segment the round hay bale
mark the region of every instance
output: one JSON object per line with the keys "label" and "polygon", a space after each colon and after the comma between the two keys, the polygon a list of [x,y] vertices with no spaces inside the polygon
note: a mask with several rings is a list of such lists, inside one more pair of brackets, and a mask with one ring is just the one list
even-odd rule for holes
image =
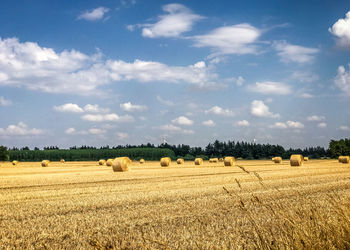
{"label": "round hay bale", "polygon": [[14,166],[18,164],[19,162],[17,160],[13,160],[15,161],[12,161],[12,165],[14,165]]}
{"label": "round hay bale", "polygon": [[224,159],[224,166],[234,166],[235,162],[235,158],[230,156],[226,157]]}
{"label": "round hay bale", "polygon": [[293,166],[301,166],[303,165],[304,157],[302,155],[298,154],[293,154],[295,155],[291,155],[290,160],[290,165]]}
{"label": "round hay bale", "polygon": [[122,157],[118,159],[115,159],[112,164],[113,171],[116,172],[125,172],[130,170],[129,163],[128,159],[127,159],[123,157]]}
{"label": "round hay bale", "polygon": [[65,163],[65,160],[64,159],[60,159],[60,163]]}
{"label": "round hay bale", "polygon": [[209,161],[209,163],[218,163],[219,161],[219,159],[217,158],[210,158]]}
{"label": "round hay bale", "polygon": [[219,162],[224,162],[224,159],[223,158],[219,158]]}
{"label": "round hay bale", "polygon": [[144,164],[145,162],[145,160],[144,159],[140,159],[140,164]]}
{"label": "round hay bale", "polygon": [[304,157],[304,161],[308,161],[310,159],[308,157]]}
{"label": "round hay bale", "polygon": [[177,160],[177,164],[184,164],[184,159],[182,158],[178,158]]}
{"label": "round hay bale", "polygon": [[338,162],[341,163],[342,163],[342,158],[345,156],[339,156],[338,158]]}
{"label": "round hay bale", "polygon": [[102,159],[100,159],[98,163],[100,163],[98,164],[102,166],[106,164],[106,160]]}
{"label": "round hay bale", "polygon": [[112,166],[114,159],[108,159],[106,162],[106,166]]}
{"label": "round hay bale", "polygon": [[350,157],[348,156],[343,156],[341,160],[341,163],[349,163],[350,161]]}
{"label": "round hay bale", "polygon": [[128,157],[124,157],[126,156],[122,157],[118,157],[114,159],[116,160],[117,159],[126,159],[128,163],[128,164],[132,164],[132,162],[130,158]]}
{"label": "round hay bale", "polygon": [[49,160],[44,160],[41,162],[41,166],[44,167],[48,167],[50,162]]}
{"label": "round hay bale", "polygon": [[270,160],[274,161],[275,159],[275,157],[274,157]]}
{"label": "round hay bale", "polygon": [[162,159],[161,157],[160,164],[162,167],[166,167],[170,165],[171,162],[171,158],[169,157],[163,157]]}
{"label": "round hay bale", "polygon": [[280,157],[275,157],[273,158],[274,160],[273,159],[274,163],[278,164],[282,163],[282,158]]}
{"label": "round hay bale", "polygon": [[202,165],[203,163],[203,159],[201,158],[195,158],[195,162],[194,160],[195,164],[196,165]]}

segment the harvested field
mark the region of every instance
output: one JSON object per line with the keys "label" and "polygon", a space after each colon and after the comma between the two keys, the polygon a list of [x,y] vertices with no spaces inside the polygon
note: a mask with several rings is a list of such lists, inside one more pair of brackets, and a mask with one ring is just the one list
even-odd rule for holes
{"label": "harvested field", "polygon": [[128,172],[114,172],[110,167],[98,165],[98,162],[51,162],[49,167],[43,168],[40,162],[30,163],[23,162],[15,167],[10,163],[0,163],[0,246],[4,248],[70,248],[184,248],[277,248],[350,248],[350,164],[342,164],[335,160],[311,160],[298,167],[290,167],[289,160],[277,165],[270,161],[248,161],[238,160],[234,167],[224,167],[224,162],[212,163],[206,161],[201,165],[195,165],[193,161],[162,168],[158,162],[147,161],[141,165],[137,162],[132,162],[132,170]]}

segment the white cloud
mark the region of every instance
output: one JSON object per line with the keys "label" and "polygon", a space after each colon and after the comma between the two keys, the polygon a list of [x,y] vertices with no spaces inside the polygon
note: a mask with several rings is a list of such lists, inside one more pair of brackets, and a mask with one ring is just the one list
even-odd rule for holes
{"label": "white cloud", "polygon": [[135,105],[130,103],[132,102],[125,102],[127,103],[120,104],[120,106],[122,109],[123,110],[129,112],[139,111],[143,111],[147,110],[147,106],[141,105]]}
{"label": "white cloud", "polygon": [[250,126],[250,123],[246,120],[242,120],[240,121],[239,121],[235,124],[238,126],[242,127],[246,127]]}
{"label": "white cloud", "polygon": [[175,105],[174,102],[173,102],[169,100],[163,99],[162,97],[158,96],[155,98],[161,103],[168,106],[174,106]]}
{"label": "white cloud", "polygon": [[20,122],[16,125],[10,125],[6,128],[0,128],[0,136],[20,136],[39,135],[44,134],[44,131],[40,129],[34,128],[30,129],[25,123],[21,122]]}
{"label": "white cloud", "polygon": [[183,125],[188,126],[193,125],[194,122],[186,117],[185,116],[181,116],[177,118],[173,120],[172,119],[172,123],[174,123],[178,125]]}
{"label": "white cloud", "polygon": [[350,131],[350,127],[349,126],[345,126],[343,125],[338,128],[341,130],[346,131]]}
{"label": "white cloud", "polygon": [[[343,93],[343,94],[348,95],[350,96],[350,71],[346,71],[346,69],[342,65],[338,67],[337,75],[334,80],[334,82],[335,86],[339,88]],[[349,66],[350,68],[350,65]]]}
{"label": "white cloud", "polygon": [[286,129],[288,128],[295,129],[299,129],[304,128],[304,124],[301,123],[296,121],[288,121],[285,123],[281,122],[277,122],[273,125],[270,126],[270,128]]}
{"label": "white cloud", "polygon": [[134,120],[135,119],[131,116],[130,115],[120,116],[114,113],[109,113],[111,114],[87,114],[82,116],[81,119],[88,121],[95,122],[104,122],[108,121],[115,122],[133,122]]}
{"label": "white cloud", "polygon": [[186,83],[198,88],[209,88],[216,89],[223,86],[219,80],[218,75],[214,72],[212,67],[208,67],[202,63],[185,66],[169,66],[160,62],[136,60],[130,63],[120,60],[103,60],[101,53],[94,54],[90,56],[74,50],[57,53],[51,48],[40,47],[37,43],[27,42],[21,43],[16,38],[0,39],[0,67],[1,71],[0,78],[0,86],[7,86],[25,88],[30,90],[51,93],[65,93],[79,95],[98,95],[105,96],[105,92],[100,89],[103,86],[114,83],[130,81],[143,82]]}
{"label": "white cloud", "polygon": [[313,61],[314,59],[314,55],[319,52],[319,50],[315,48],[311,48],[295,45],[290,44],[285,41],[278,41],[273,44],[273,46],[277,52],[277,53],[280,57],[282,62],[286,62],[286,63],[290,62],[303,63],[309,63]]}
{"label": "white cloud", "polygon": [[193,134],[196,132],[193,130],[188,130],[184,129],[183,131],[182,129],[182,134]]}
{"label": "white cloud", "polygon": [[335,23],[334,23],[332,27],[327,30],[332,34],[337,37],[337,44],[342,47],[349,47],[350,45],[350,10],[348,13],[347,11],[345,18],[343,19],[337,19],[339,20]]}
{"label": "white cloud", "polygon": [[78,19],[81,19],[89,21],[95,21],[99,20],[103,18],[105,14],[109,12],[109,9],[104,7],[99,7],[89,11],[85,11],[85,12],[78,16]]}
{"label": "white cloud", "polygon": [[311,115],[313,116],[308,116],[307,119],[309,121],[321,121],[325,120],[325,117],[323,116]]}
{"label": "white cloud", "polygon": [[207,120],[205,121],[204,121],[201,123],[205,126],[210,127],[214,127],[216,125],[214,121],[212,120]]}
{"label": "white cloud", "polygon": [[222,116],[226,116],[231,117],[229,116],[234,116],[234,115],[233,111],[228,109],[224,109],[218,106],[214,106],[208,110],[205,111],[206,114],[213,114]]}
{"label": "white cloud", "polygon": [[119,132],[116,134],[118,139],[121,140],[127,139],[129,136],[127,133]]}
{"label": "white cloud", "polygon": [[170,132],[179,131],[181,131],[181,128],[177,126],[175,126],[171,124],[167,124],[167,125],[160,126],[159,129]]}
{"label": "white cloud", "polygon": [[53,108],[55,111],[62,112],[80,113],[82,113],[85,111],[76,104],[70,103],[66,103],[68,104],[64,104],[59,106],[54,106]]}
{"label": "white cloud", "polygon": [[257,82],[253,85],[249,85],[247,88],[249,91],[254,92],[255,92],[267,95],[269,94],[280,95],[286,95],[291,93],[291,87],[288,85],[284,83],[278,82],[271,82],[268,81],[264,82]]}
{"label": "white cloud", "polygon": [[108,113],[110,110],[107,108],[100,108],[99,105],[95,104],[96,105],[88,104],[84,106],[84,110],[85,112],[94,113]]}
{"label": "white cloud", "polygon": [[308,93],[301,93],[299,96],[299,97],[307,99],[309,98],[313,98],[313,95]]}
{"label": "white cloud", "polygon": [[0,106],[8,106],[12,105],[12,101],[10,100],[5,99],[3,96],[0,96]]}
{"label": "white cloud", "polygon": [[65,130],[65,134],[70,134],[68,135],[75,134],[76,133],[76,129],[72,127],[70,128],[69,128]]}
{"label": "white cloud", "polygon": [[326,128],[327,126],[328,125],[324,122],[322,122],[318,124],[317,127],[322,128]]}
{"label": "white cloud", "polygon": [[313,73],[309,72],[296,71],[292,74],[291,78],[300,81],[298,82],[306,83],[313,82],[319,80],[319,76]]}
{"label": "white cloud", "polygon": [[252,54],[257,53],[257,49],[254,44],[260,36],[262,32],[258,29],[251,25],[246,23],[242,23],[242,24],[220,27],[211,31],[207,34],[192,37],[195,42],[194,47],[211,47],[215,55],[222,54]]}
{"label": "white cloud", "polygon": [[241,76],[239,76],[236,81],[237,86],[242,86],[244,82],[244,78]]}
{"label": "white cloud", "polygon": [[270,111],[268,106],[263,103],[265,102],[258,100],[254,100],[251,104],[251,114],[258,117],[265,117],[276,118],[280,117],[279,114],[275,114]]}
{"label": "white cloud", "polygon": [[97,135],[105,134],[106,132],[106,130],[98,128],[92,128],[88,130],[90,134]]}
{"label": "white cloud", "polygon": [[142,36],[151,38],[164,37],[179,37],[182,33],[187,32],[191,30],[194,23],[203,18],[200,16],[195,14],[189,9],[183,5],[174,3],[176,4],[168,4],[163,6],[162,10],[168,14],[159,16],[159,21],[153,24],[144,24],[139,26],[143,27],[142,32]]}

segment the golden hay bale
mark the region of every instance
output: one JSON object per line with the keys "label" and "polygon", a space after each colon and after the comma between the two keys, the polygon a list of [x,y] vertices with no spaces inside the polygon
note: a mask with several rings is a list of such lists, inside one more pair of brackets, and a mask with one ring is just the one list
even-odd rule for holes
{"label": "golden hay bale", "polygon": [[113,170],[115,172],[125,172],[130,170],[129,162],[127,158],[123,157],[121,157],[119,158],[114,160],[112,164]]}
{"label": "golden hay bale", "polygon": [[223,158],[219,158],[219,162],[224,162],[224,159]]}
{"label": "golden hay bale", "polygon": [[171,158],[167,157],[163,157],[162,159],[161,157],[160,164],[162,167],[166,167],[170,165],[171,161]]}
{"label": "golden hay bale", "polygon": [[65,161],[66,160],[62,159],[61,158],[60,163],[65,163]]}
{"label": "golden hay bale", "polygon": [[177,164],[183,164],[184,163],[184,159],[182,158],[178,158],[177,160]]}
{"label": "golden hay bale", "polygon": [[140,159],[140,164],[144,164],[145,162],[145,160],[144,159]]}
{"label": "golden hay bale", "polygon": [[290,165],[293,166],[299,166],[303,165],[304,157],[302,155],[298,154],[293,154],[295,155],[291,155],[290,160]]}
{"label": "golden hay bale", "polygon": [[132,164],[132,162],[130,158],[128,157],[117,157],[116,159],[115,157],[115,161],[117,159],[126,159],[128,163],[128,164]]}
{"label": "golden hay bale", "polygon": [[44,160],[41,162],[41,166],[44,167],[48,167],[50,162],[49,160]]}
{"label": "golden hay bale", "polygon": [[350,161],[350,157],[348,156],[342,156],[341,161],[339,162],[344,163],[349,163]]}
{"label": "golden hay bale", "polygon": [[108,159],[106,162],[106,166],[112,166],[114,159]]}
{"label": "golden hay bale", "polygon": [[274,157],[270,160],[274,161],[275,159],[275,157]]}
{"label": "golden hay bale", "polygon": [[106,160],[102,159],[100,159],[98,163],[100,164],[98,165],[102,165],[101,166],[106,164]]}
{"label": "golden hay bale", "polygon": [[280,157],[274,157],[273,159],[274,163],[278,164],[281,163],[282,163],[282,158]]}
{"label": "golden hay bale", "polygon": [[235,158],[233,157],[227,156],[229,157],[225,157],[224,160],[224,166],[233,166],[235,163]]}
{"label": "golden hay bale", "polygon": [[203,163],[203,159],[201,158],[195,158],[195,162],[194,160],[195,164],[196,165],[202,165]]}
{"label": "golden hay bale", "polygon": [[308,157],[304,157],[304,161],[308,161],[310,159]]}
{"label": "golden hay bale", "polygon": [[17,165],[19,162],[17,160],[13,160],[15,161],[12,161],[12,165]]}
{"label": "golden hay bale", "polygon": [[338,158],[338,162],[341,163],[342,163],[342,160],[344,156],[339,156]]}
{"label": "golden hay bale", "polygon": [[215,163],[219,162],[219,159],[217,158],[210,158],[209,161],[209,163]]}

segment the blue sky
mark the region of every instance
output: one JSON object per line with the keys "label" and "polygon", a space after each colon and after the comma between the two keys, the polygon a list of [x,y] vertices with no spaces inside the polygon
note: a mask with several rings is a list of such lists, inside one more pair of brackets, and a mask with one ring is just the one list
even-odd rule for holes
{"label": "blue sky", "polygon": [[194,146],[203,146],[216,139],[254,141],[261,143],[279,144],[286,147],[328,146],[329,140],[350,137],[350,1],[152,1],[130,0],[106,1],[11,1],[3,0],[0,5],[0,144],[12,147],[57,145],[64,148],[75,145],[107,145],[152,143],[159,144],[165,140],[172,144],[184,143]]}

